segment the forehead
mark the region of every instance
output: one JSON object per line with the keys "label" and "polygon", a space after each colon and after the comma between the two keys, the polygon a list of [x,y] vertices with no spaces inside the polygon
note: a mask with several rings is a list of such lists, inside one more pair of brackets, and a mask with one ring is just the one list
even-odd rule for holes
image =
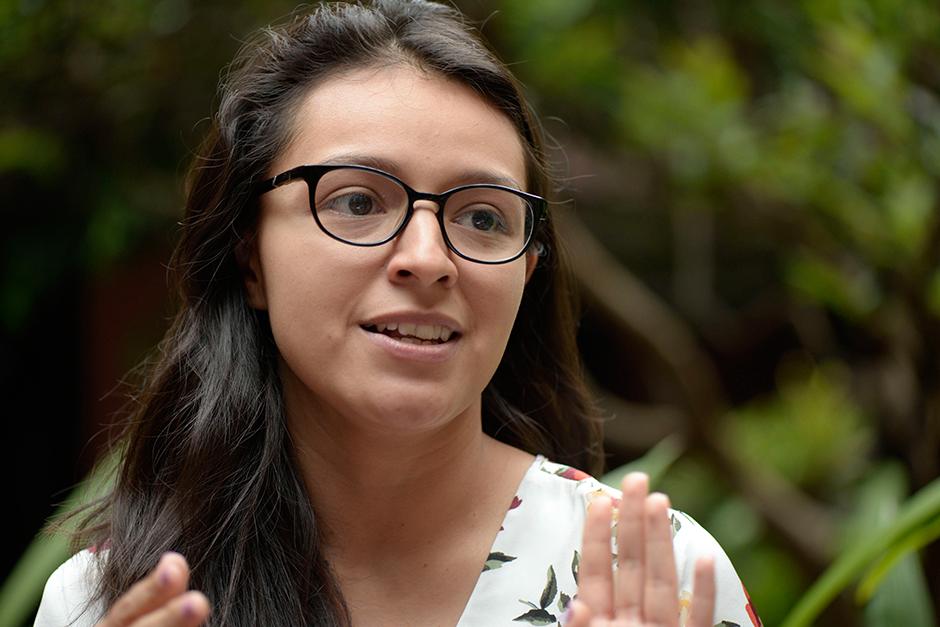
{"label": "forehead", "polygon": [[343,155],[366,156],[390,165],[394,172],[412,185],[428,191],[452,181],[463,172],[490,172],[516,182],[523,188],[526,179],[525,154],[519,134],[510,119],[468,86],[455,80],[404,65],[357,69],[328,78],[310,90],[293,115],[291,142],[271,167],[274,174],[297,165],[329,162],[345,162]]}

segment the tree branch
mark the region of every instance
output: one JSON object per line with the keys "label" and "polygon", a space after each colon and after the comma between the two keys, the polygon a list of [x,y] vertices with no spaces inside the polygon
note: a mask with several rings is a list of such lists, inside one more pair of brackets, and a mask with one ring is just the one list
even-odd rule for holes
{"label": "tree branch", "polygon": [[826,510],[770,469],[745,467],[732,453],[714,430],[726,407],[719,376],[710,358],[699,346],[692,332],[662,301],[621,265],[572,213],[559,211],[552,215],[566,245],[578,254],[570,255],[575,277],[586,297],[617,325],[620,331],[643,345],[674,379],[681,392],[682,411],[686,416],[690,445],[702,452],[719,473],[727,479],[761,515],[768,527],[775,531],[811,572],[819,573],[829,561],[832,552],[834,533],[831,518]]}

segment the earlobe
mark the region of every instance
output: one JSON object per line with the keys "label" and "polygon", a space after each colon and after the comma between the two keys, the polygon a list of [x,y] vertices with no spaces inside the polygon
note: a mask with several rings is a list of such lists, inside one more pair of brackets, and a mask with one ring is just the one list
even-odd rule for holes
{"label": "earlobe", "polygon": [[236,258],[241,274],[248,302],[251,307],[258,310],[266,310],[267,306],[262,271],[255,237],[253,236],[242,241],[235,250]]}

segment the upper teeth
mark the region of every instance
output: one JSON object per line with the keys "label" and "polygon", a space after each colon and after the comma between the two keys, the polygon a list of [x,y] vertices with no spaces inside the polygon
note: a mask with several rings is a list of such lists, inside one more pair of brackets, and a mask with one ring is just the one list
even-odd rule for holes
{"label": "upper teeth", "polygon": [[382,332],[386,330],[393,331],[397,330],[399,334],[406,336],[410,336],[425,340],[437,340],[448,341],[454,331],[446,326],[436,325],[424,325],[409,323],[380,323],[375,325],[378,332]]}

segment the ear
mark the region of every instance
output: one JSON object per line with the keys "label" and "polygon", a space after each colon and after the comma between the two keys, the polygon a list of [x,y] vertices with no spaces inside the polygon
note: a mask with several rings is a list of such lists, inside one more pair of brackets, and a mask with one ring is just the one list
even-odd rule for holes
{"label": "ear", "polygon": [[536,268],[539,257],[539,253],[533,250],[525,254],[526,269],[525,272],[525,283],[527,284]]}
{"label": "ear", "polygon": [[246,235],[235,248],[235,257],[240,270],[249,305],[254,309],[267,310],[266,293],[263,274],[258,251],[256,234]]}

